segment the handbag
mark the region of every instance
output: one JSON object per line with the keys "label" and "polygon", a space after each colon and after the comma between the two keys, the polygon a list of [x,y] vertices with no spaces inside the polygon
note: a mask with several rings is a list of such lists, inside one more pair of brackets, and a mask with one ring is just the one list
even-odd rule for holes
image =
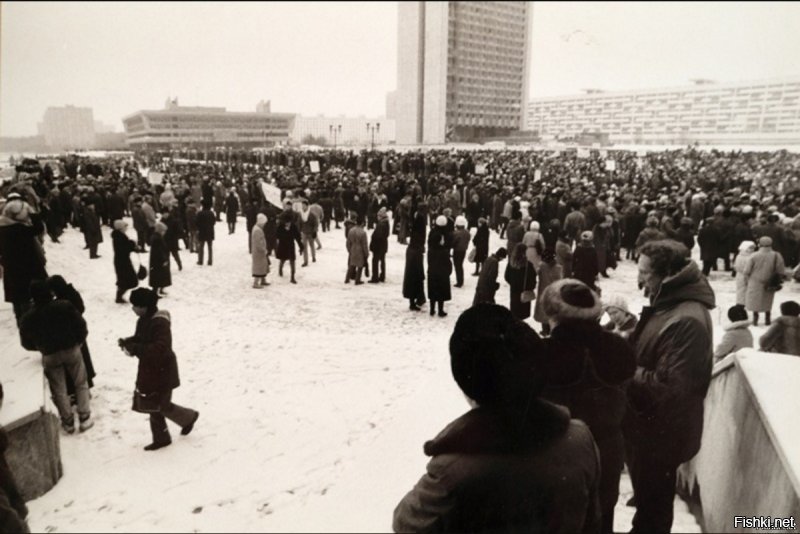
{"label": "handbag", "polygon": [[159,392],[153,392],[148,394],[142,393],[137,388],[134,392],[133,399],[132,410],[139,413],[157,413],[160,409],[160,396]]}
{"label": "handbag", "polygon": [[777,266],[777,251],[774,256],[773,269],[773,273],[767,281],[765,289],[770,292],[776,292],[782,289],[782,285],[783,281],[782,276],[776,272]]}
{"label": "handbag", "polygon": [[468,261],[471,263],[475,262],[476,254],[477,254],[476,249],[476,247],[473,247],[470,251],[468,255]]}
{"label": "handbag", "polygon": [[[535,299],[535,292],[532,290],[523,290],[520,295],[520,299],[522,303],[529,303]],[[527,275],[528,267],[526,263],[525,267],[525,272],[523,284],[523,288],[527,283]]]}
{"label": "handbag", "polygon": [[147,278],[147,271],[143,265],[141,263],[140,256],[137,255],[138,259],[139,258],[138,262],[139,264],[137,272],[137,277],[139,280],[143,280]]}

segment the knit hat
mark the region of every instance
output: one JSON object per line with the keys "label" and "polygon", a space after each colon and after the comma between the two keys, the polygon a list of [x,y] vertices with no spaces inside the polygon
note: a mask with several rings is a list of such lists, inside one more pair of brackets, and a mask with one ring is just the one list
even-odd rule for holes
{"label": "knit hat", "polygon": [[730,307],[727,313],[728,319],[732,322],[736,322],[741,321],[748,320],[747,312],[744,306],[738,304]]}
{"label": "knit hat", "polygon": [[439,215],[436,219],[435,222],[437,227],[438,226],[443,227],[447,225],[447,219],[448,218],[443,215]]}
{"label": "knit hat", "polygon": [[122,219],[118,219],[113,222],[113,227],[115,230],[122,231],[128,226],[126,222]]}
{"label": "knit hat", "polygon": [[465,217],[463,216],[457,216],[455,220],[455,226],[458,227],[462,227],[462,228],[467,226],[467,221]]}
{"label": "knit hat", "polygon": [[507,308],[495,304],[481,303],[463,312],[456,323],[449,345],[453,377],[465,395],[482,405],[509,405],[538,393],[543,385],[544,374],[539,371],[544,346],[538,335],[525,323],[515,319]]}
{"label": "knit hat", "polygon": [[773,244],[772,238],[768,236],[763,236],[759,238],[758,242],[758,246],[761,247],[771,247]]}
{"label": "knit hat", "polygon": [[534,231],[538,231],[540,229],[540,225],[538,221],[532,221],[530,225],[530,230]]}
{"label": "knit hat", "polygon": [[625,300],[621,295],[613,295],[603,302],[603,309],[616,308],[625,312],[630,313],[629,309],[628,304]]}
{"label": "knit hat", "polygon": [[601,304],[596,294],[584,283],[575,279],[567,278],[555,282],[546,287],[542,295],[542,309],[547,317],[558,322],[568,319],[580,319],[595,320],[600,317],[602,310]]}
{"label": "knit hat", "polygon": [[587,230],[587,231],[582,232],[580,236],[582,241],[591,241],[593,238],[593,234],[591,231]]}
{"label": "knit hat", "polygon": [[756,246],[755,242],[748,240],[746,240],[741,242],[738,248],[739,253],[750,251],[751,252],[755,250]]}
{"label": "knit hat", "polygon": [[159,298],[157,292],[150,289],[141,287],[143,288],[138,288],[132,291],[129,298],[130,303],[134,306],[140,307],[151,308],[156,307]]}

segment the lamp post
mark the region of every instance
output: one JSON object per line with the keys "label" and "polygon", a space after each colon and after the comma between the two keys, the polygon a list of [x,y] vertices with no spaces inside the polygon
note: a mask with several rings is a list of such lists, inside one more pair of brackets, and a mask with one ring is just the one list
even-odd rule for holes
{"label": "lamp post", "polygon": [[374,141],[375,133],[380,131],[380,124],[381,123],[377,122],[373,125],[370,124],[372,123],[366,123],[366,125],[367,131],[371,132],[371,150],[374,150]]}
{"label": "lamp post", "polygon": [[334,141],[334,149],[336,149],[337,139],[337,133],[341,135],[342,125],[340,124],[335,126],[333,125],[329,125],[329,134],[332,134]]}

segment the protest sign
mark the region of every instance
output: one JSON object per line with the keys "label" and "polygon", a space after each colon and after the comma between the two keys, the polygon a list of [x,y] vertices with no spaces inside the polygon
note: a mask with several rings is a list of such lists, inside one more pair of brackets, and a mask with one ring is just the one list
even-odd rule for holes
{"label": "protest sign", "polygon": [[540,169],[536,169],[534,172],[534,176],[533,180],[535,182],[533,183],[538,182],[541,180],[542,172]]}
{"label": "protest sign", "polygon": [[150,171],[147,176],[148,176],[148,180],[150,184],[156,185],[158,184],[162,184],[164,179],[164,173]]}
{"label": "protest sign", "polygon": [[279,208],[283,208],[281,200],[281,190],[277,187],[273,185],[265,183],[261,183],[262,191],[266,200],[271,204]]}
{"label": "protest sign", "polygon": [[615,160],[610,159],[605,161],[605,167],[606,171],[616,171],[616,164]]}
{"label": "protest sign", "polygon": [[480,163],[475,165],[475,174],[478,175],[485,175],[486,173],[486,164],[482,163]]}
{"label": "protest sign", "polygon": [[310,167],[310,171],[313,173],[319,173],[320,171],[319,161],[315,160],[313,160],[309,162]]}
{"label": "protest sign", "polygon": [[586,148],[578,148],[577,151],[577,157],[580,158],[589,158],[590,156],[590,150]]}

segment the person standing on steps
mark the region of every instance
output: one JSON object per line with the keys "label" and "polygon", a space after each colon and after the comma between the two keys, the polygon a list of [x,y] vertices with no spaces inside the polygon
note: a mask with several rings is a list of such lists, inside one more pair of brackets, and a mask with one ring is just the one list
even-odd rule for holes
{"label": "person standing on steps", "polygon": [[198,411],[180,406],[172,402],[172,391],[180,386],[180,382],[176,356],[172,348],[171,317],[168,311],[158,309],[158,295],[154,291],[144,288],[138,288],[131,293],[130,300],[134,312],[138,317],[134,336],[118,340],[119,344],[125,353],[138,358],[138,366],[136,382],[136,392],[152,400],[154,405],[147,408],[150,418],[150,425],[153,442],[144,447],[144,451],[154,451],[170,445],[172,441],[166,421],[168,419],[181,427],[181,436],[191,433],[199,416]]}

